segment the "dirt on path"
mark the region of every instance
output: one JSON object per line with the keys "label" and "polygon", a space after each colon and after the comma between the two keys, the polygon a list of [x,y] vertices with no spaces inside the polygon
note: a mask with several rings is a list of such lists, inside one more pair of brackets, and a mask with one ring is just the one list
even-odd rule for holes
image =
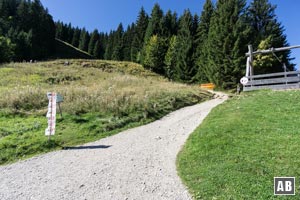
{"label": "dirt on path", "polygon": [[182,200],[191,199],[190,195],[178,176],[176,169],[176,156],[189,135],[202,121],[206,117],[210,110],[227,99],[226,95],[218,94],[217,98],[200,104],[184,108],[171,113],[159,120],[149,124],[122,132],[116,135],[77,147],[66,150],[62,150],[49,153],[9,165],[4,166],[0,166],[0,200],[16,200],[20,199],[33,200],[56,200],[60,199],[79,200],[134,200],[160,200],[158,199]]}

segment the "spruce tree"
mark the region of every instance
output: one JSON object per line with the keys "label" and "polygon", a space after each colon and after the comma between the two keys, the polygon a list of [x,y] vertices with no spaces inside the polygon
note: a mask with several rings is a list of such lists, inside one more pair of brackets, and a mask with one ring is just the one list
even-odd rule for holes
{"label": "spruce tree", "polygon": [[74,31],[75,31],[70,22],[67,27],[67,32],[66,30],[67,35],[66,33],[67,36],[65,41],[70,44],[71,44],[73,37]]}
{"label": "spruce tree", "polygon": [[95,46],[93,52],[94,57],[99,59],[103,59],[103,46],[100,40],[100,39],[96,41]]}
{"label": "spruce tree", "polygon": [[77,27],[76,27],[74,32],[73,35],[71,44],[75,47],[77,47],[78,49],[79,43],[81,30]]}
{"label": "spruce tree", "polygon": [[196,32],[195,42],[196,44],[195,56],[196,62],[195,64],[197,68],[197,72],[194,78],[197,82],[204,83],[208,81],[205,72],[205,68],[207,67],[206,62],[207,64],[207,55],[205,55],[205,43],[207,39],[209,30],[210,28],[210,24],[211,18],[214,12],[214,6],[211,0],[206,0],[205,4],[204,4],[202,13],[201,13],[199,25]]}
{"label": "spruce tree", "polygon": [[[276,6],[272,5],[268,0],[253,0],[248,9],[247,16],[248,23],[251,28],[251,36],[250,40],[253,46],[254,50],[258,49],[259,44],[264,41],[268,40],[268,46],[276,48],[276,47],[280,47],[289,46],[285,35],[284,34],[284,29],[282,25],[277,21],[277,17],[275,13]],[[272,63],[265,63],[266,69],[260,68],[262,69],[254,69],[254,74],[265,73],[278,72],[283,71],[282,66],[284,62],[288,68],[288,69],[292,70],[294,69],[294,65],[290,63],[291,59],[290,58],[290,51],[280,52],[276,53],[277,57],[280,59],[281,63],[276,59],[271,59],[274,61],[267,60]],[[273,67],[267,67],[271,65]]]}
{"label": "spruce tree", "polygon": [[245,53],[247,50],[248,41],[245,39],[248,32],[244,22],[244,17],[245,0],[219,0],[216,5],[216,9],[212,17],[207,40],[204,50],[207,57],[205,72],[209,81],[214,83],[221,88],[234,88],[240,79],[244,75],[245,67]]}
{"label": "spruce tree", "polygon": [[11,61],[14,55],[14,50],[13,52],[14,45],[12,44],[10,39],[3,36],[0,36],[0,63],[7,62]]}
{"label": "spruce tree", "polygon": [[29,12],[31,23],[32,36],[31,59],[41,59],[46,57],[54,53],[55,47],[55,25],[53,21],[52,16],[48,14],[48,11],[44,9],[44,8],[39,0],[35,0],[31,2],[30,7],[30,12]]}
{"label": "spruce tree", "polygon": [[133,22],[130,27],[129,25],[127,28],[127,29],[124,34],[123,39],[123,60],[127,61],[131,61],[131,52],[134,35],[135,29],[135,25]]}
{"label": "spruce tree", "polygon": [[63,23],[59,21],[55,23],[56,28],[56,32],[55,36],[56,38],[61,40],[62,38],[63,27]]}
{"label": "spruce tree", "polygon": [[114,45],[114,39],[115,31],[111,31],[107,37],[107,43],[105,49],[104,59],[107,60],[111,60],[112,58],[113,49]]}
{"label": "spruce tree", "polygon": [[123,37],[124,31],[122,23],[120,23],[115,33],[114,32],[113,42],[112,59],[112,60],[116,60],[120,61],[123,60],[123,55],[124,57],[123,50],[124,46],[123,41]]}
{"label": "spruce tree", "polygon": [[88,46],[90,38],[89,34],[85,29],[84,27],[83,30],[81,32],[79,44],[79,49],[80,49],[87,52],[88,50]]}
{"label": "spruce tree", "polygon": [[162,27],[163,13],[162,9],[160,8],[159,4],[156,3],[153,8],[152,11],[148,25],[146,31],[144,41],[144,42],[148,42],[152,35],[156,35],[161,36],[163,31]]}
{"label": "spruce tree", "polygon": [[96,43],[97,42],[99,38],[99,34],[97,29],[95,29],[91,35],[91,36],[88,46],[88,52],[89,54],[94,56],[95,57],[97,56],[95,55],[94,55],[94,51]]}
{"label": "spruce tree", "polygon": [[104,59],[104,56],[107,43],[108,37],[107,33],[105,33],[101,32],[99,36],[99,41],[98,39],[99,43],[100,50],[99,57],[97,58],[101,59]]}
{"label": "spruce tree", "polygon": [[164,62],[164,56],[166,53],[167,46],[165,43],[165,41],[158,36],[157,35],[153,35],[150,39],[147,45],[145,50],[145,54],[144,67],[149,69],[155,72],[160,74],[164,74],[164,65],[163,60]]}
{"label": "spruce tree", "polygon": [[142,63],[144,62],[144,59],[146,51],[147,46],[150,39],[153,35],[157,35],[160,38],[163,32],[162,26],[163,16],[163,12],[159,5],[159,4],[156,3],[153,8],[151,14],[148,25],[146,30],[143,45],[144,43],[140,58]]}
{"label": "spruce tree", "polygon": [[176,13],[172,13],[169,9],[164,17],[163,16],[162,23],[162,36],[167,38],[171,38],[172,36],[177,34],[177,15]]}
{"label": "spruce tree", "polygon": [[165,67],[164,72],[165,70],[165,75],[168,79],[173,80],[174,78],[174,67],[176,63],[177,51],[176,53],[177,47],[177,36],[173,35],[170,40],[169,43],[167,52],[165,58],[165,62],[164,60]]}
{"label": "spruce tree", "polygon": [[195,75],[196,71],[193,61],[193,37],[192,33],[193,27],[193,17],[190,12],[189,10],[185,10],[183,16],[180,18],[179,23],[179,27],[177,39],[177,49],[176,62],[174,76],[175,80],[179,81],[190,82],[192,81],[192,77]]}
{"label": "spruce tree", "polygon": [[131,61],[138,62],[140,62],[139,56],[143,47],[144,39],[146,30],[148,25],[148,20],[149,22],[148,16],[145,11],[143,7],[142,7],[139,13],[135,26],[133,40],[131,50]]}
{"label": "spruce tree", "polygon": [[17,9],[17,16],[16,16],[19,29],[27,32],[29,30],[30,24],[29,17],[30,19],[29,12],[29,5],[26,1],[22,0],[18,6]]}

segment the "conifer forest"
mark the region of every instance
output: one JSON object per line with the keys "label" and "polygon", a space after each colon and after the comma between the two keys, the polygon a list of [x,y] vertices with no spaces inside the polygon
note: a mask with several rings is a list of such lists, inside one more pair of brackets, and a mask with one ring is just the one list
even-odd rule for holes
{"label": "conifer forest", "polygon": [[[273,47],[282,47],[288,45],[283,25],[279,21],[276,15],[276,6],[271,4],[266,0],[254,0],[247,4],[246,0],[220,0],[216,1],[206,0],[202,12],[194,14],[187,9],[180,15],[170,10],[164,12],[159,4],[155,4],[150,14],[141,8],[137,16],[137,20],[125,28],[121,22],[115,30],[106,33],[96,29],[90,32],[83,27],[75,27],[70,24],[59,21],[55,22],[47,10],[39,0],[0,0],[0,62],[20,62],[26,60],[42,60],[55,59],[54,55],[56,50],[55,39],[61,40],[89,54],[95,59],[99,59],[136,62],[141,64],[146,68],[164,76],[173,81],[188,83],[204,83],[211,82],[224,89],[233,88],[245,73],[246,53],[248,49],[248,45],[252,44],[254,49],[265,49]],[[279,59],[267,58],[258,58],[255,68],[256,73],[282,72],[281,62],[286,64],[289,70],[293,70],[294,66],[290,57],[290,51],[276,54]]]}

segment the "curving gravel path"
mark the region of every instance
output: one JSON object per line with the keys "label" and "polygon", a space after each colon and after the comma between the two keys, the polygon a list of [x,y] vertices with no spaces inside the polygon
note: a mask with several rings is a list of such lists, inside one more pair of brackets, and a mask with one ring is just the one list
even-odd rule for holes
{"label": "curving gravel path", "polygon": [[212,108],[226,100],[227,96],[219,94],[217,98],[194,106],[184,108],[174,112],[159,120],[147,125],[125,131],[113,136],[82,146],[66,150],[52,152],[13,164],[0,167],[0,200],[15,200],[19,199],[34,200],[56,200],[60,199],[79,200],[106,200],[110,199],[115,200],[126,200],[141,199],[150,200],[169,199],[171,200],[192,199],[187,190],[177,175],[175,162],[177,154],[189,135],[203,120]]}

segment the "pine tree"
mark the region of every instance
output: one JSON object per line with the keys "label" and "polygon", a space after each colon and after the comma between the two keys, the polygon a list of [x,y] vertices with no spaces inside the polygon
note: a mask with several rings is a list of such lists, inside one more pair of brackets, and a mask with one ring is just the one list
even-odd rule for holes
{"label": "pine tree", "polygon": [[30,59],[31,43],[31,37],[32,35],[23,31],[19,32],[16,32],[16,37],[14,38],[15,48],[15,54],[13,60],[17,61],[21,61]]}
{"label": "pine tree", "polygon": [[73,37],[74,31],[75,31],[70,22],[67,27],[67,32],[66,30],[67,34],[66,33],[67,36],[65,41],[70,44],[71,44]]}
{"label": "pine tree", "polygon": [[180,18],[179,23],[179,27],[177,39],[177,49],[176,62],[174,76],[175,80],[179,81],[190,82],[192,81],[192,77],[196,74],[193,61],[193,37],[192,33],[193,27],[193,18],[189,10],[185,10],[185,11],[182,17]]}
{"label": "pine tree", "polygon": [[97,29],[95,29],[91,35],[91,37],[89,41],[88,48],[88,52],[89,54],[94,56],[95,57],[97,56],[95,55],[94,55],[94,51],[96,43],[99,39],[99,34]]}
{"label": "pine tree", "polygon": [[18,6],[17,9],[17,16],[16,16],[19,29],[27,32],[29,30],[30,24],[29,17],[30,19],[29,12],[29,5],[26,1],[22,0]]}
{"label": "pine tree", "polygon": [[2,0],[0,3],[0,31],[4,33],[6,33],[9,29],[10,25],[9,16],[10,12],[9,14],[9,0]]}
{"label": "pine tree", "polygon": [[12,59],[14,55],[14,50],[13,52],[14,46],[13,44],[12,44],[10,39],[2,36],[0,36],[0,63],[7,62],[8,62]]}
{"label": "pine tree", "polygon": [[160,38],[156,35],[153,35],[150,39],[145,49],[145,57],[144,64],[145,68],[147,68],[154,71],[155,72],[160,74],[164,74],[164,65],[163,60],[164,62],[164,56],[166,53],[167,45],[166,47],[165,41]]}
{"label": "pine tree", "polygon": [[165,75],[168,79],[173,80],[174,78],[174,67],[176,63],[177,51],[176,53],[177,47],[177,36],[173,35],[170,40],[169,45],[169,47],[166,54],[165,59],[165,63],[164,61],[165,67],[164,72],[165,70]]}
{"label": "pine tree", "polygon": [[113,49],[114,43],[114,39],[115,31],[111,31],[107,37],[107,43],[105,49],[104,59],[107,60],[111,60],[112,58]]}
{"label": "pine tree", "polygon": [[30,12],[29,12],[31,24],[32,36],[31,59],[41,59],[53,54],[55,50],[55,25],[51,15],[48,14],[48,10],[44,9],[44,8],[41,3],[40,0],[35,0],[31,2],[30,7]]}
{"label": "pine tree", "polygon": [[[285,35],[284,34],[284,29],[282,25],[277,21],[277,17],[275,13],[276,6],[270,4],[268,0],[254,0],[250,5],[248,9],[247,16],[248,23],[251,28],[251,37],[250,39],[254,49],[257,49],[260,43],[268,40],[268,44],[271,47],[280,47],[289,46]],[[291,59],[290,58],[290,51],[280,52],[276,53],[277,57],[281,59],[281,63],[276,59],[272,59],[273,63],[269,58],[268,62],[272,62],[270,63],[265,63],[267,71],[263,68],[259,69],[254,69],[255,74],[260,73],[265,73],[278,72],[283,71],[282,63],[285,63],[290,70],[294,70],[294,65],[290,63]],[[268,67],[266,66],[272,65],[272,67]]]}
{"label": "pine tree", "polygon": [[77,27],[76,27],[74,32],[73,35],[71,44],[75,47],[78,47],[79,45],[80,36],[81,30]]}
{"label": "pine tree", "polygon": [[209,30],[210,28],[210,23],[212,16],[214,12],[214,6],[211,0],[206,0],[205,4],[204,4],[202,13],[201,13],[199,25],[196,32],[195,43],[196,41],[196,48],[195,52],[196,54],[195,56],[196,62],[195,64],[197,68],[197,72],[194,78],[196,80],[201,83],[204,83],[208,81],[205,72],[205,68],[207,67],[206,62],[207,64],[207,55],[205,55],[205,43],[207,39]]}
{"label": "pine tree", "polygon": [[124,31],[122,23],[120,23],[115,33],[114,32],[113,43],[112,58],[113,60],[117,60],[119,61],[123,60],[123,55],[124,57],[123,50],[124,46],[123,41],[123,37]]}
{"label": "pine tree", "polygon": [[153,8],[152,11],[151,15],[146,31],[144,41],[145,42],[149,41],[152,35],[156,35],[161,36],[162,32],[163,32],[162,28],[163,12],[159,5],[159,4],[156,3]]}
{"label": "pine tree", "polygon": [[162,36],[167,38],[171,38],[172,36],[177,34],[177,27],[178,29],[177,22],[177,15],[176,13],[172,13],[169,9],[164,17],[163,16],[162,23]]}
{"label": "pine tree", "polygon": [[135,29],[135,25],[133,22],[130,27],[129,25],[127,28],[127,29],[124,34],[123,39],[123,60],[127,61],[131,61],[131,52],[134,35]]}
{"label": "pine tree", "polygon": [[95,46],[93,52],[94,57],[99,59],[103,59],[104,49],[102,44],[100,40],[101,39],[98,39],[95,44]]}
{"label": "pine tree", "polygon": [[134,31],[134,35],[131,50],[131,61],[138,62],[140,62],[139,56],[143,47],[144,39],[146,30],[148,25],[148,20],[149,22],[148,16],[145,11],[143,7],[142,7],[139,13],[136,23]]}
{"label": "pine tree", "polygon": [[63,23],[59,21],[55,23],[56,27],[56,32],[55,36],[56,38],[61,40],[62,38],[63,27]]}
{"label": "pine tree", "polygon": [[87,52],[88,50],[88,46],[90,38],[89,34],[85,29],[84,27],[81,32],[79,43],[79,49],[80,49]]}
{"label": "pine tree", "polygon": [[108,36],[107,33],[100,33],[99,40],[98,39],[99,43],[99,49],[100,47],[99,53],[99,57],[97,58],[101,59],[104,59],[105,49],[106,49],[108,38],[107,40]]}
{"label": "pine tree", "polygon": [[206,67],[205,72],[209,81],[214,83],[221,88],[231,88],[235,87],[239,80],[243,75],[245,70],[245,53],[247,50],[248,41],[244,38],[248,33],[247,27],[245,27],[244,16],[245,0],[219,0],[217,3],[216,9],[212,17],[207,40],[204,50],[207,57]]}
{"label": "pine tree", "polygon": [[144,39],[142,53],[141,51],[140,57],[141,63],[144,63],[144,61],[146,50],[147,47],[151,37],[154,35],[161,36],[163,32],[162,26],[163,16],[163,12],[159,5],[159,4],[156,3],[153,8],[151,14],[148,25],[146,30]]}

